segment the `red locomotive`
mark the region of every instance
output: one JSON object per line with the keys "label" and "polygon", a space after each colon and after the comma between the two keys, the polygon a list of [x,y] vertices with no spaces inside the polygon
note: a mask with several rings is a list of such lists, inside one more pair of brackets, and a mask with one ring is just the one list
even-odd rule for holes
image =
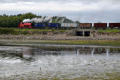
{"label": "red locomotive", "polygon": [[32,28],[32,23],[25,23],[21,22],[19,25],[19,28]]}

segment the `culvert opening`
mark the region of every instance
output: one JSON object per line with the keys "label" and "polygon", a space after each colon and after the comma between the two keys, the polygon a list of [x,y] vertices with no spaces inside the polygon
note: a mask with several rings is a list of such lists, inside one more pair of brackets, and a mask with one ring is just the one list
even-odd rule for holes
{"label": "culvert opening", "polygon": [[88,37],[89,35],[90,37],[90,31],[85,31],[84,34],[84,36]]}
{"label": "culvert opening", "polygon": [[83,31],[77,31],[76,34],[76,36],[84,36],[83,33]]}

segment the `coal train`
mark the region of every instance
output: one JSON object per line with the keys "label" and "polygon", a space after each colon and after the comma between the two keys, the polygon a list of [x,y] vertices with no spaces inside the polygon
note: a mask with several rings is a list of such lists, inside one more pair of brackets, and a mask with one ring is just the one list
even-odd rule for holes
{"label": "coal train", "polygon": [[112,28],[110,29],[116,28],[120,29],[120,23],[83,23],[69,22],[58,22],[60,21],[54,22],[50,21],[48,18],[43,20],[35,18],[34,19],[30,19],[32,20],[28,19],[25,20],[19,24],[19,28],[50,28],[51,30],[51,28],[66,29],[76,28],[87,29],[93,29],[91,28],[98,29],[103,29]]}

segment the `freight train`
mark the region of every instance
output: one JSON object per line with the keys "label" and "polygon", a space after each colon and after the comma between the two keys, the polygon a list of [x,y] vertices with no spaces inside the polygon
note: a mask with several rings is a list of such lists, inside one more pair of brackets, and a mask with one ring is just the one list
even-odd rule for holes
{"label": "freight train", "polygon": [[97,29],[103,29],[112,28],[110,29],[116,28],[120,29],[120,23],[78,23],[80,24],[76,23],[60,23],[62,24],[58,23],[25,23],[21,22],[19,25],[19,28],[47,28],[45,27],[50,28],[59,28],[64,29],[75,28],[88,29],[94,28]]}
{"label": "freight train", "polygon": [[32,20],[28,19],[25,20],[19,24],[19,28],[51,28],[49,29],[53,28],[66,29],[76,28],[87,29],[95,28],[96,29],[103,29],[112,28],[110,29],[116,28],[120,28],[120,23],[83,23],[69,22],[64,22],[64,19],[61,20],[63,21],[56,21],[56,23],[54,19],[54,22],[52,21],[48,18],[43,20],[40,18],[33,18],[35,19],[30,19]]}

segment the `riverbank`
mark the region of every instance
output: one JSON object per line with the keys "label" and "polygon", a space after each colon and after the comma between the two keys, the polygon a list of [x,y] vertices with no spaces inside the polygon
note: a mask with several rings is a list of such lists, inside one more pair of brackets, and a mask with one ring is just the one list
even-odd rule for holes
{"label": "riverbank", "polygon": [[112,29],[100,30],[96,30],[92,29],[87,31],[90,31],[90,35],[88,36],[83,36],[83,35],[84,34],[80,33],[81,35],[77,35],[76,31],[74,29],[68,30],[52,29],[25,29],[9,28],[0,28],[0,40],[120,40],[120,30],[118,29]]}
{"label": "riverbank", "polygon": [[[3,80],[12,80],[10,79],[14,80],[18,79],[25,80],[35,80],[33,79],[38,80],[49,80],[47,79],[52,80],[120,80],[120,76],[119,78],[120,74],[119,76],[120,73],[118,72],[114,72],[112,73],[107,73],[99,75],[89,76],[86,75],[78,78],[69,79],[67,78],[59,78],[55,77],[51,78],[42,78],[38,75],[42,75],[40,73],[36,74],[38,73],[31,73],[28,75],[19,75],[6,78],[2,79],[1,77],[0,79]],[[34,76],[33,77],[33,75],[34,75]],[[95,78],[95,76],[96,76],[96,77]]]}
{"label": "riverbank", "polygon": [[0,44],[3,45],[19,45],[24,44],[22,45],[31,44],[59,44],[74,45],[93,45],[108,46],[120,46],[120,40],[0,40]]}
{"label": "riverbank", "polygon": [[113,46],[120,46],[120,30],[118,29],[113,29],[113,30],[111,29],[91,31],[91,35],[89,36],[78,36],[74,34],[73,35],[74,30],[67,30],[51,29],[24,29],[8,28],[0,28],[0,44],[2,45],[6,45],[4,44],[8,45],[21,44],[34,44],[32,43],[39,44],[59,44],[76,45],[96,45]]}

